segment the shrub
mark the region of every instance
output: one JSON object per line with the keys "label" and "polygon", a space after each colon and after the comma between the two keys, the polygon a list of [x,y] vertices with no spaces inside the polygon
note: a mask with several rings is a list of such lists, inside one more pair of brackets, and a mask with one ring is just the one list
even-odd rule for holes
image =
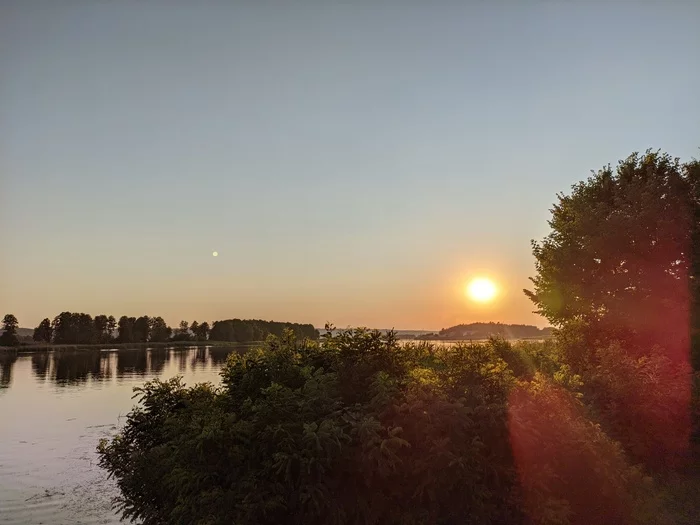
{"label": "shrub", "polygon": [[[229,357],[219,389],[207,384],[186,388],[179,379],[150,382],[136,392],[139,402],[116,437],[99,445],[100,463],[116,478],[121,494],[117,503],[124,516],[148,525],[166,523],[235,524],[455,524],[582,523],[585,516],[625,518],[632,495],[628,470],[621,449],[586,418],[576,397],[544,375],[534,372],[532,353],[501,341],[440,347],[422,343],[398,344],[393,334],[383,335],[377,331],[353,330],[323,336],[321,342],[297,340],[291,332],[269,338],[263,348]],[[600,506],[615,503],[607,515]],[[546,363],[551,347],[538,358]],[[586,494],[573,492],[577,484]]]}
{"label": "shrub", "polygon": [[617,343],[596,350],[597,365],[589,371],[585,380],[587,398],[603,424],[613,437],[621,441],[632,457],[654,466],[671,466],[685,460],[689,444],[691,421],[691,371],[688,363],[674,363],[660,351],[639,357],[630,355]]}
{"label": "shrub", "polygon": [[532,382],[522,384],[512,392],[509,412],[510,434],[523,492],[523,505],[531,523],[539,525],[605,523],[630,523],[643,522],[653,514],[658,523],[663,523],[660,507],[662,502],[654,496],[654,482],[638,468],[629,468],[622,447],[606,435],[599,426],[589,419],[585,407],[575,395],[538,373]]}

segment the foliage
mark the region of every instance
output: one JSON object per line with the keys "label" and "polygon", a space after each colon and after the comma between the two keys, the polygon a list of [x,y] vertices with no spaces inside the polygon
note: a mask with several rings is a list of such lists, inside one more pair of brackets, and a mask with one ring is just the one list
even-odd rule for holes
{"label": "foliage", "polygon": [[6,314],[3,319],[3,331],[0,337],[0,346],[19,346],[19,340],[17,336],[18,320],[13,314]]}
{"label": "foliage", "polygon": [[512,393],[509,408],[511,439],[523,493],[523,506],[532,524],[640,523],[669,523],[653,481],[638,467],[628,467],[622,447],[606,435],[599,426],[589,419],[584,405],[575,396],[538,373],[532,382],[520,384]]}
{"label": "foliage", "polygon": [[193,336],[196,341],[207,341],[210,331],[210,327],[207,321],[200,324],[196,321],[193,321],[190,327],[190,332],[191,330]]}
{"label": "foliage", "polygon": [[268,335],[281,336],[286,329],[291,329],[298,338],[319,339],[319,332],[310,324],[303,324],[256,320],[250,320],[233,319],[229,320],[214,321],[208,338],[213,341],[250,342],[264,341]]}
{"label": "foliage", "polygon": [[[346,524],[583,523],[591,505],[595,517],[619,519],[618,523],[632,522],[635,499],[650,481],[627,466],[622,449],[589,420],[577,393],[580,387],[552,344],[535,352],[533,344],[514,345],[496,338],[484,344],[460,344],[447,348],[422,342],[399,345],[394,335],[359,329],[325,334],[319,342],[296,338],[292,331],[268,339],[264,347],[231,357],[222,373],[222,386],[200,385],[187,388],[178,379],[150,382],[137,391],[140,403],[128,416],[120,435],[99,445],[101,464],[115,477],[122,493],[118,503],[125,516],[145,523]],[[585,495],[573,490],[585,478]],[[557,382],[555,376],[564,374],[570,379]],[[546,372],[537,372],[535,363],[541,363]]]}
{"label": "foliage", "polygon": [[661,352],[653,352],[641,357],[633,357],[616,343],[597,350],[598,362],[595,368],[586,374],[586,398],[609,433],[623,444],[628,452],[635,458],[653,465],[669,467],[684,461],[688,449],[692,415],[689,409],[691,402],[691,370],[687,363],[675,363]]}
{"label": "foliage", "polygon": [[162,317],[154,317],[149,319],[149,334],[150,332],[149,341],[152,342],[165,342],[169,340],[172,333],[172,329],[167,325]]}
{"label": "foliage", "polygon": [[684,359],[688,348],[688,321],[691,309],[691,296],[697,297],[697,277],[700,263],[695,255],[700,247],[698,220],[700,216],[700,172],[697,161],[684,164],[666,154],[648,151],[643,155],[634,154],[619,163],[615,171],[609,165],[575,186],[570,195],[559,195],[549,223],[553,231],[540,243],[532,242],[538,275],[532,279],[535,291],[525,291],[541,313],[557,327],[570,329],[574,326],[584,337],[582,345],[589,348],[598,342],[621,341],[630,352],[658,344],[674,359]]}
{"label": "foliage", "polygon": [[208,339],[210,331],[210,327],[208,322],[205,321],[199,325],[199,329],[196,334],[198,340],[204,341]]}
{"label": "foliage", "polygon": [[117,341],[120,343],[130,343],[134,342],[133,332],[133,328],[136,320],[137,319],[133,317],[121,316],[118,322],[118,332]]}
{"label": "foliage", "polygon": [[42,342],[51,343],[53,331],[51,325],[51,321],[47,318],[46,318],[34,329],[33,340],[37,342]]}
{"label": "foliage", "polygon": [[142,316],[137,318],[133,324],[132,330],[133,342],[145,342],[149,341],[150,337],[151,324],[151,320],[149,316]]}
{"label": "foliage", "polygon": [[[183,320],[174,332],[161,316],[151,317],[147,316],[135,317],[121,316],[117,322],[114,316],[98,315],[93,318],[88,314],[65,311],[56,316],[52,322],[46,319],[34,330],[33,341],[65,345],[80,345],[109,343],[113,341],[119,344],[176,341],[189,341],[256,342],[263,341],[270,334],[280,336],[285,329],[291,329],[299,338],[319,339],[318,331],[310,324],[287,323],[257,320],[243,320],[237,319],[214,322],[213,327],[207,322],[193,321],[192,325]],[[20,344],[16,338],[16,331],[9,331],[4,344],[0,339],[0,346],[12,346]]]}
{"label": "foliage", "polygon": [[179,324],[178,328],[175,331],[173,338],[174,341],[187,341],[191,340],[191,337],[189,329],[189,323],[183,319]]}
{"label": "foliage", "polygon": [[94,321],[90,315],[83,313],[63,312],[55,317],[52,324],[53,334],[53,342],[57,344],[88,344],[96,342],[98,335],[96,331]]}
{"label": "foliage", "polygon": [[[101,343],[108,342],[112,341],[113,334],[110,330],[111,325],[109,317],[105,315],[98,315],[94,317],[95,338],[95,342]],[[114,320],[113,316],[111,320]]]}
{"label": "foliage", "polygon": [[476,340],[483,339],[487,339],[491,337],[499,337],[511,339],[528,338],[542,338],[550,336],[552,329],[548,328],[540,329],[532,325],[476,322],[474,323],[456,325],[442,330],[436,336],[432,334],[418,337],[424,339],[436,339],[459,340],[472,339]]}
{"label": "foliage", "polygon": [[691,394],[691,419],[693,424],[691,437],[696,447],[700,447],[700,372],[694,372]]}

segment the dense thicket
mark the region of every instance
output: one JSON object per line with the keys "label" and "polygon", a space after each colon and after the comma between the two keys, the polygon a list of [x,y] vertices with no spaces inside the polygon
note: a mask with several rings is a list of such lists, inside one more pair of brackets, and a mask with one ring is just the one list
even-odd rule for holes
{"label": "dense thicket", "polygon": [[301,338],[318,339],[320,333],[310,324],[304,324],[256,320],[252,320],[231,319],[229,320],[215,321],[212,326],[209,337],[211,340],[218,341],[241,342],[264,341],[268,335],[281,336],[285,330],[291,330],[297,337]]}
{"label": "dense thicket", "polygon": [[120,436],[100,444],[101,465],[116,477],[121,493],[119,504],[124,514],[150,524],[170,523],[305,524],[382,524],[633,523],[650,514],[663,521],[650,483],[639,470],[628,466],[621,448],[587,417],[588,411],[580,399],[580,379],[560,362],[556,345],[535,344],[515,346],[501,340],[443,348],[424,343],[399,345],[392,334],[357,330],[325,335],[320,342],[297,340],[291,332],[269,340],[262,349],[231,357],[222,374],[222,386],[202,385],[186,388],[179,379],[150,382],[138,391],[140,405],[130,413]]}

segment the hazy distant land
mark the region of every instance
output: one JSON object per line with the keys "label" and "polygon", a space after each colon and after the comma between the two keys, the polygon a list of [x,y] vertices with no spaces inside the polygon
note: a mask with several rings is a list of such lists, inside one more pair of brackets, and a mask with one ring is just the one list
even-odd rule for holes
{"label": "hazy distant land", "polygon": [[[393,329],[399,339],[410,339],[436,341],[482,340],[494,336],[509,340],[532,339],[543,339],[551,337],[553,328],[549,327],[541,329],[533,325],[515,324],[506,324],[498,322],[461,324],[437,331],[404,329]],[[77,348],[101,348],[126,346],[137,348],[143,348],[151,346],[186,345],[191,342],[199,346],[210,345],[224,346],[239,344],[234,337],[218,337],[214,334],[215,338],[202,341],[152,341],[121,343],[116,339],[109,342],[101,343],[68,345]],[[17,334],[25,350],[41,350],[60,345],[35,343],[32,339],[34,330],[29,328],[17,328]],[[251,333],[251,339],[246,339],[246,343],[254,342],[254,337]],[[325,333],[324,327],[317,327],[318,332]],[[335,328],[331,332],[335,334],[343,329]],[[385,333],[392,329],[383,328],[378,330]],[[264,339],[263,334],[258,334],[260,340]]]}

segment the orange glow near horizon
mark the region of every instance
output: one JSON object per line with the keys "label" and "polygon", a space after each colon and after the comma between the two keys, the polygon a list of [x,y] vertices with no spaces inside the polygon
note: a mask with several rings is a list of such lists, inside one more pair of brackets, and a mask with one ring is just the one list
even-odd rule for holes
{"label": "orange glow near horizon", "polygon": [[471,280],[466,287],[466,295],[473,301],[480,303],[489,303],[494,300],[498,292],[497,287],[493,280],[483,277],[479,277]]}

